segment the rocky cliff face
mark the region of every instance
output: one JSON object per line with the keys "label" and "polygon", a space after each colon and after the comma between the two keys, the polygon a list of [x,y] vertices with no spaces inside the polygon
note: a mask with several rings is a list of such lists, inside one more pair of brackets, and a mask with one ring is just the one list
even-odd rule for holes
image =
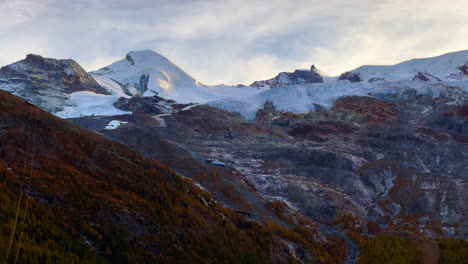
{"label": "rocky cliff face", "polygon": [[166,114],[170,114],[179,111],[184,108],[190,106],[190,104],[179,104],[172,100],[167,100],[163,98],[156,96],[150,97],[134,97],[130,98],[120,97],[114,104],[115,107],[123,111],[129,111],[135,114],[155,115]]}
{"label": "rocky cliff face", "polygon": [[46,58],[36,55],[30,54],[23,60],[0,68],[0,89],[6,90],[30,100],[37,105],[52,112],[56,112],[62,110],[68,95],[74,92],[83,91],[89,91],[101,94],[109,94],[106,90],[101,87],[80,65],[71,59],[63,60],[59,60]]}
{"label": "rocky cliff face", "polygon": [[341,80],[347,80],[351,82],[361,82],[362,80],[362,79],[359,74],[359,73],[350,72],[346,72],[342,74],[341,74],[338,79]]}
{"label": "rocky cliff face", "polygon": [[260,81],[256,81],[250,85],[253,87],[259,88],[268,87],[272,88],[283,85],[289,85],[309,83],[323,83],[323,78],[319,72],[313,64],[309,71],[305,70],[296,70],[292,73],[286,72],[279,73],[277,76],[271,79]]}
{"label": "rocky cliff face", "polygon": [[440,81],[442,80],[438,78],[427,72],[418,72],[413,78],[412,80],[414,81],[418,81],[417,80],[426,82],[429,81]]}
{"label": "rocky cliff face", "polygon": [[459,69],[464,75],[468,75],[468,63],[465,64],[459,67]]}

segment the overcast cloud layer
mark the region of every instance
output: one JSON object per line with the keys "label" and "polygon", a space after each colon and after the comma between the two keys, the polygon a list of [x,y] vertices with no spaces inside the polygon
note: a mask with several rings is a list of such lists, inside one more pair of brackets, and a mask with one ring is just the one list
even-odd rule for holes
{"label": "overcast cloud layer", "polygon": [[296,0],[234,0],[230,1],[194,0],[74,0],[0,0],[0,65],[5,65],[24,58],[26,54],[33,53],[55,58],[73,58],[88,70],[95,70],[122,58],[131,50],[151,49],[167,57],[201,82],[212,84],[220,83],[235,84],[273,77],[280,71],[291,71],[297,68],[309,68],[312,63],[332,76],[365,64],[391,64],[412,58],[434,56],[453,51],[468,49],[468,4],[459,0]]}

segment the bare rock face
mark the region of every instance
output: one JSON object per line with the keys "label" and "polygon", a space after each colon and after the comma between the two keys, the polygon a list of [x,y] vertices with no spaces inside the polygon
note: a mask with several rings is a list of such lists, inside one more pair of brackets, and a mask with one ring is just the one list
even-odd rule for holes
{"label": "bare rock face", "polygon": [[130,111],[136,114],[154,115],[165,114],[169,114],[180,110],[190,105],[188,104],[178,104],[174,101],[165,99],[157,96],[147,97],[141,97],[139,96],[137,97],[128,98],[120,97],[114,104],[115,107],[123,111]]}
{"label": "bare rock face", "polygon": [[256,120],[257,122],[268,121],[272,119],[276,116],[279,115],[280,112],[276,110],[276,108],[273,103],[268,101],[264,104],[264,108],[263,109],[259,109],[256,115]]}
{"label": "bare rock face", "polygon": [[283,85],[290,85],[308,83],[323,83],[323,78],[318,71],[314,65],[312,65],[310,71],[304,70],[296,70],[292,73],[288,72],[281,72],[275,77],[271,79],[260,81],[256,81],[250,85],[253,87],[259,88],[267,86],[272,88]]}
{"label": "bare rock face", "polygon": [[[376,123],[385,121],[390,120],[396,118],[397,113],[398,109],[397,105],[391,102],[376,99],[371,97],[357,96],[348,96],[346,97],[342,97],[338,99],[332,109],[336,113],[342,113],[343,116],[347,116],[347,118],[354,118],[355,122],[359,119],[365,122],[369,122]],[[360,116],[357,118],[355,117]]]}
{"label": "bare rock face", "polygon": [[369,79],[368,82],[371,83],[381,82],[385,82],[387,80],[384,78],[377,77],[373,77]]}
{"label": "bare rock face", "polygon": [[413,78],[412,80],[414,81],[418,81],[417,80],[426,82],[429,81],[440,81],[442,80],[434,76],[427,72],[418,72]]}
{"label": "bare rock face", "polygon": [[461,66],[458,68],[463,74],[468,75],[468,63],[466,64],[465,64]]}
{"label": "bare rock face", "polygon": [[339,78],[339,80],[347,80],[351,82],[361,82],[362,80],[362,79],[359,74],[360,73],[355,73],[350,71],[348,72],[342,73]]}
{"label": "bare rock face", "polygon": [[6,90],[29,100],[35,104],[49,111],[54,112],[62,110],[68,94],[80,91],[89,91],[101,94],[109,94],[106,90],[99,85],[78,63],[71,59],[63,60],[44,58],[38,55],[29,54],[24,60],[0,68],[0,89]]}

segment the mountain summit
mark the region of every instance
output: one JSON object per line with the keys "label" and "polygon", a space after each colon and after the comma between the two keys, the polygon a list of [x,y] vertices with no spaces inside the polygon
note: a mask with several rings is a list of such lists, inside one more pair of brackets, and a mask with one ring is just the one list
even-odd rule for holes
{"label": "mountain summit", "polygon": [[146,50],[142,51],[132,51],[127,54],[125,58],[92,73],[99,80],[101,76],[111,79],[119,84],[127,95],[142,95],[149,96],[158,94],[162,92],[184,87],[194,87],[198,85],[196,80],[165,57],[151,50]]}
{"label": "mountain summit", "polygon": [[287,85],[301,84],[308,83],[323,83],[324,81],[322,76],[326,76],[327,75],[320,71],[313,64],[309,70],[296,70],[293,72],[283,72],[279,73],[276,77],[266,80],[260,81],[256,81],[251,84],[252,87],[262,88],[265,87],[273,88],[278,86]]}
{"label": "mountain summit", "polygon": [[109,93],[96,82],[78,63],[71,59],[56,60],[56,59],[45,58],[38,55],[29,54],[25,59],[3,67],[0,70],[0,89],[6,90],[30,100],[34,103],[43,108],[53,112],[62,110],[69,94],[76,92],[85,91],[92,92],[97,94],[108,95]]}

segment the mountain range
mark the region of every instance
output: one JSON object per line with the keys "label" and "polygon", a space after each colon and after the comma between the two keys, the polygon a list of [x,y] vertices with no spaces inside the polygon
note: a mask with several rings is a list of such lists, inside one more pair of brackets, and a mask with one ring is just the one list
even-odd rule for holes
{"label": "mountain range", "polygon": [[[431,58],[410,60],[391,66],[366,65],[337,76],[328,76],[313,65],[308,69],[281,73],[270,79],[237,86],[202,84],[162,55],[149,50],[129,52],[123,59],[88,74],[76,61],[49,59],[34,54],[0,69],[0,111],[1,188],[2,192],[0,242],[8,261],[13,262],[17,251],[23,263],[49,262],[144,263],[462,263],[468,258],[467,178],[468,174],[468,50],[450,53]],[[30,203],[30,210],[17,217],[22,204]]]}

